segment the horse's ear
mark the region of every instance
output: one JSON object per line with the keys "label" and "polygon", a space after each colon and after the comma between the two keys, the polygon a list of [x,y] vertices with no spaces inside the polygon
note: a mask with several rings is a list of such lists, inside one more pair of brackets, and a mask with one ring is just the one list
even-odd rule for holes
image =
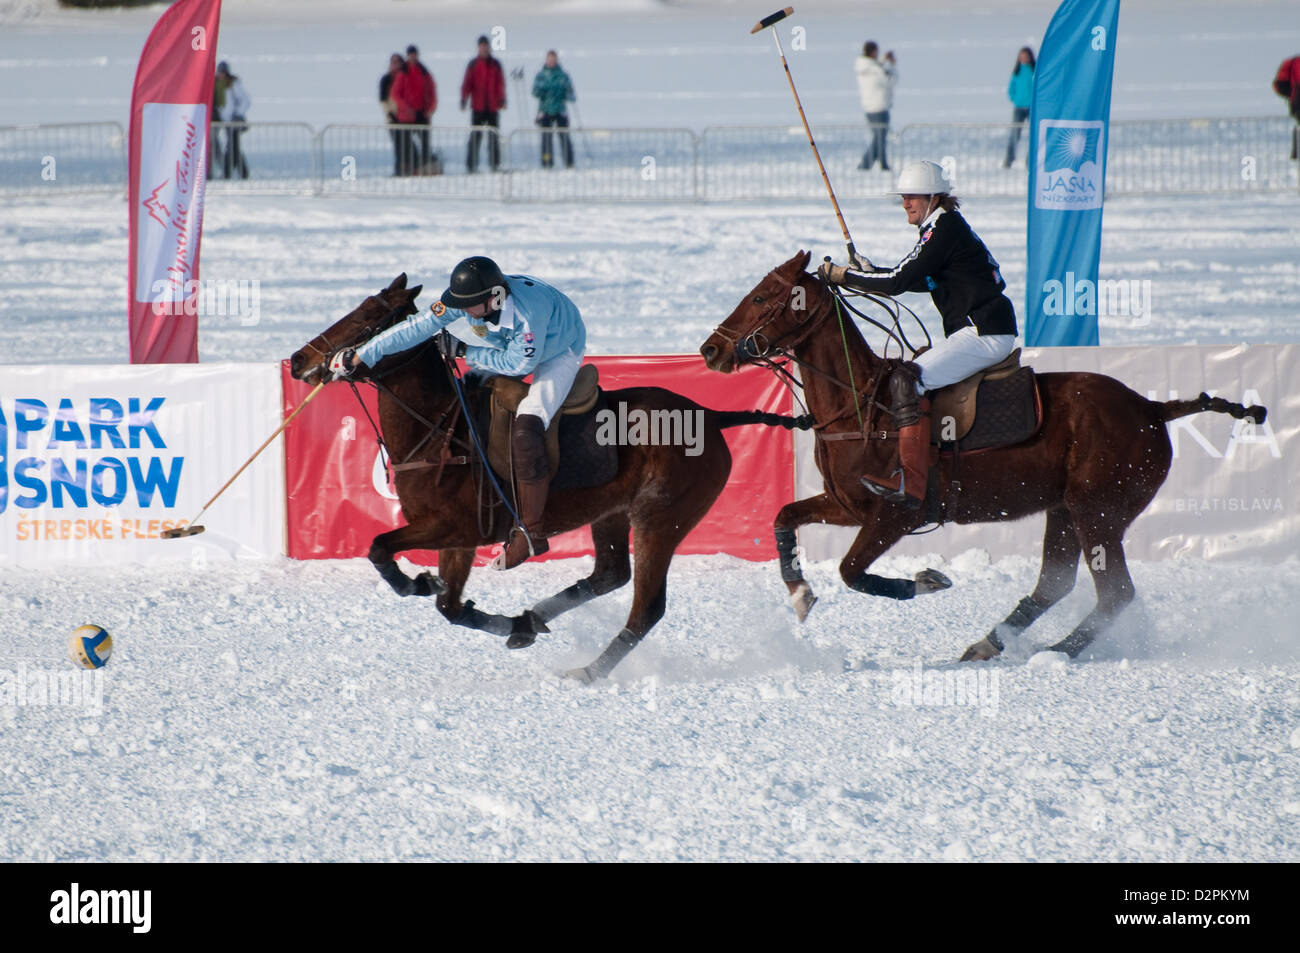
{"label": "horse's ear", "polygon": [[411,310],[410,313],[416,313],[419,309],[415,306],[414,302],[421,292],[423,287],[421,284],[407,290],[407,303]]}
{"label": "horse's ear", "polygon": [[811,258],[811,252],[801,250],[793,257],[781,266],[780,270],[791,275],[796,274],[804,270]]}
{"label": "horse's ear", "polygon": [[407,282],[407,276],[405,272],[403,272],[396,277],[389,286],[387,290],[391,291],[405,289]]}

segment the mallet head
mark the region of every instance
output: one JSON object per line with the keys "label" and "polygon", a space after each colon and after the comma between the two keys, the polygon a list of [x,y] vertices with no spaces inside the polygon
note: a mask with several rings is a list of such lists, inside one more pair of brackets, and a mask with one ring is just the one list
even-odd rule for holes
{"label": "mallet head", "polygon": [[771,26],[788,17],[793,14],[793,7],[787,7],[759,21],[751,30],[751,34],[757,33],[761,30]]}
{"label": "mallet head", "polygon": [[160,533],[160,538],[165,539],[173,539],[196,535],[205,531],[205,527],[200,524],[195,524],[164,530]]}

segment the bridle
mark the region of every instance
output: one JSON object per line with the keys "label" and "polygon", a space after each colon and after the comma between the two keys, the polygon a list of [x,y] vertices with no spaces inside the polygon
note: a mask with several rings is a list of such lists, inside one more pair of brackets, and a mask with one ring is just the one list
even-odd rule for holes
{"label": "bridle", "polygon": [[[847,382],[827,369],[818,367],[796,356],[793,350],[818,330],[834,311],[841,321],[840,334],[844,339],[843,316],[839,306],[867,319],[893,337],[893,332],[854,308],[835,293],[831,287],[817,309],[796,309],[791,307],[794,287],[802,287],[798,279],[788,279],[774,268],[767,277],[780,283],[776,293],[763,306],[745,331],[737,332],[720,325],[713,332],[733,345],[735,364],[749,363],[771,370],[784,384],[802,407],[796,389],[803,389],[805,384],[790,373],[784,364],[793,363],[803,371],[812,372],[850,393],[853,402],[845,410],[826,420],[819,420],[813,427],[821,440],[842,440],[849,439],[882,440],[898,436],[895,432],[873,426],[878,413],[889,413],[889,408],[877,399],[881,387],[897,362],[887,358],[881,358],[870,378],[860,389],[852,378],[852,367],[845,340],[845,357],[851,380]],[[826,428],[855,413],[858,420],[858,429],[845,433],[826,434]],[[794,319],[794,325],[773,338],[766,330],[788,310]],[[866,404],[867,416],[863,417],[863,398]]]}
{"label": "bridle", "polygon": [[[750,327],[745,332],[735,332],[723,325],[713,328],[715,333],[732,344],[737,365],[746,361],[773,367],[772,355],[794,360],[792,350],[810,336],[830,314],[833,302],[823,302],[820,311],[815,312],[806,308],[791,307],[795,288],[803,288],[798,279],[788,279],[775,268],[766,276],[778,283],[777,293],[766,300]],[[765,333],[768,327],[788,311],[792,316],[795,325],[774,338]],[[793,340],[785,341],[792,335],[797,335]]]}
{"label": "bridle", "polygon": [[[314,352],[322,358],[327,369],[330,360],[340,349],[354,347],[380,332],[393,326],[398,319],[413,312],[405,310],[413,306],[409,302],[393,307],[378,321],[373,325],[368,324],[357,332],[354,338],[346,343],[336,346],[331,343],[324,332],[306,343],[304,347]],[[382,296],[389,289],[385,289],[363,300],[362,307],[375,298],[386,304]],[[323,342],[325,349],[315,346],[317,341]]]}

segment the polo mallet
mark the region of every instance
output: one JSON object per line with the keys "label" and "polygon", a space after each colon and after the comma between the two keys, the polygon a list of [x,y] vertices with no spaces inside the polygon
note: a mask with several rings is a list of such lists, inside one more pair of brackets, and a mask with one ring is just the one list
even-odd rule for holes
{"label": "polo mallet", "polygon": [[326,381],[321,381],[283,422],[270,437],[266,439],[239,469],[205,504],[196,516],[188,525],[162,531],[160,539],[173,539],[196,535],[205,531],[205,527],[196,523],[203,514],[261,453],[292,421],[325,385]]}
{"label": "polo mallet", "polygon": [[[807,120],[782,47],[778,31],[772,31],[791,90],[804,128],[845,239],[850,266],[858,260],[856,250],[835,195]],[[788,7],[760,20],[751,30],[751,35],[773,26],[793,14],[793,7]]]}

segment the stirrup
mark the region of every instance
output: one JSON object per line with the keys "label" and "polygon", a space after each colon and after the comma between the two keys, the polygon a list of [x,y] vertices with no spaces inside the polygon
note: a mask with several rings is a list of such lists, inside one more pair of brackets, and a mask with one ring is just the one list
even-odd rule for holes
{"label": "stirrup", "polygon": [[860,477],[860,481],[866,489],[876,495],[883,497],[887,503],[905,503],[909,509],[919,509],[922,501],[908,496],[905,491],[906,474],[901,467],[893,472],[890,477],[897,476],[899,481],[897,489],[890,488],[873,482],[869,477],[865,476]]}

